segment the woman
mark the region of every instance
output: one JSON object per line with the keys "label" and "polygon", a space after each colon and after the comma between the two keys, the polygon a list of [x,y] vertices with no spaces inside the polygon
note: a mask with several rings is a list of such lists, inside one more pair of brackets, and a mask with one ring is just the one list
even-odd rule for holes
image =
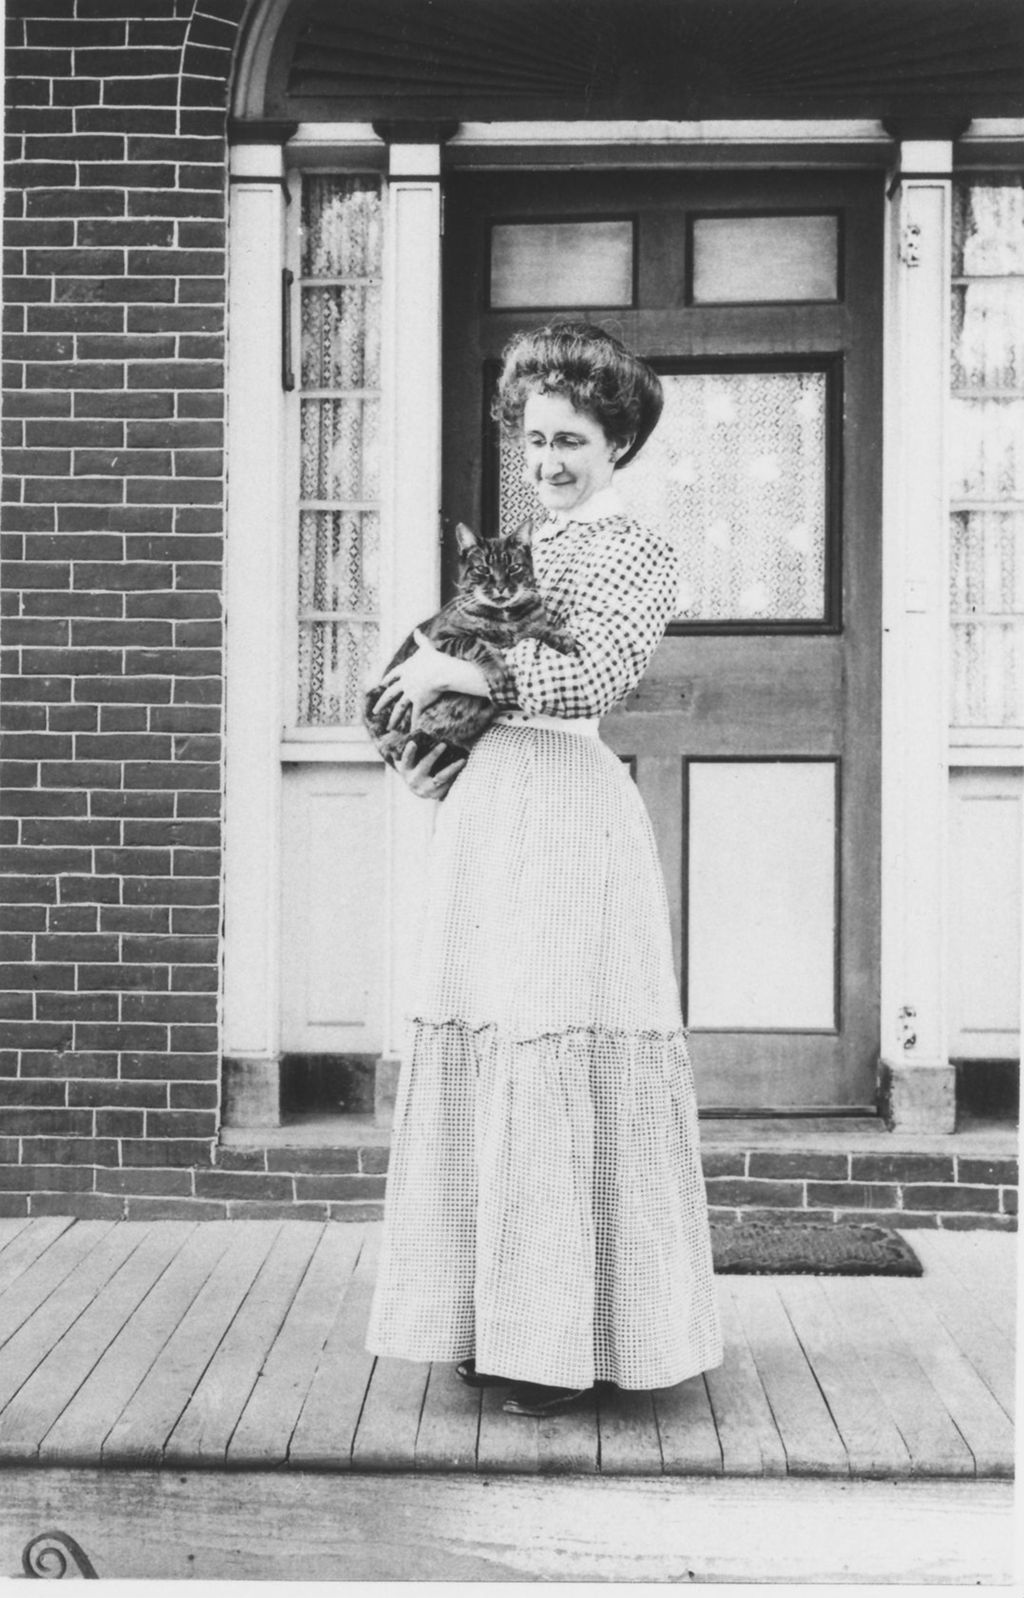
{"label": "woman", "polygon": [[462,764],[433,777],[434,755],[403,770],[415,792],[448,798],[438,814],[414,1040],[399,1089],[382,1258],[367,1342],[373,1352],[420,1360],[454,1360],[471,1384],[512,1383],[505,1410],[543,1416],[568,1407],[600,1380],[633,1390],[667,1387],[718,1363],[721,1357],[694,1096],[674,973],[664,886],[648,816],[624,765],[597,739],[597,719],[636,686],[673,612],[679,574],[672,548],[630,519],[611,486],[615,469],[639,450],[661,415],[661,384],[654,373],[612,336],[586,324],[564,324],[519,337],[507,349],[497,403],[502,426],[522,431],[528,475],[548,516],[533,536],[535,569],[553,617],[575,640],[565,655],[531,639],[508,650],[496,671],[445,655],[425,644],[387,679],[382,701],[417,711],[446,689],[489,696],[503,712]]}

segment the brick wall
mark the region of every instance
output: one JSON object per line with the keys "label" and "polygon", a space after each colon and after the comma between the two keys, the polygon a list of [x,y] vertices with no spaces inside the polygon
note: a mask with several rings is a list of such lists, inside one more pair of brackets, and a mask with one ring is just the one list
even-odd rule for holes
{"label": "brick wall", "polygon": [[217,1120],[220,904],[226,84],[244,0],[9,0],[7,43],[2,640],[2,1038],[0,1057],[0,1213],[23,1213],[31,1189],[33,1214],[72,1204],[76,1213],[122,1213],[124,1194],[177,1191],[183,1166],[209,1164]]}
{"label": "brick wall", "polygon": [[703,1158],[710,1212],[726,1220],[769,1214],[778,1220],[825,1219],[858,1223],[873,1222],[902,1228],[923,1227],[1017,1230],[1018,1164],[1016,1157],[983,1157],[961,1153],[917,1152],[896,1147],[892,1152],[843,1150],[841,1122],[836,1129],[836,1152],[747,1148],[704,1148]]}
{"label": "brick wall", "polygon": [[[702,1157],[711,1216],[725,1221],[765,1217],[780,1225],[805,1221],[874,1222],[901,1228],[1017,1230],[1018,1164],[1016,1157],[910,1151],[896,1147],[893,1152],[766,1148],[716,1145],[706,1134]],[[171,1217],[245,1219],[372,1220],[381,1217],[389,1149],[379,1140],[341,1147],[217,1147],[211,1164],[202,1157],[209,1145],[172,1144],[181,1166],[166,1166],[166,1145],[153,1144],[150,1167],[59,1167],[65,1187],[48,1188],[51,1172],[37,1166],[38,1190],[19,1199],[17,1214],[107,1214],[132,1220]]]}

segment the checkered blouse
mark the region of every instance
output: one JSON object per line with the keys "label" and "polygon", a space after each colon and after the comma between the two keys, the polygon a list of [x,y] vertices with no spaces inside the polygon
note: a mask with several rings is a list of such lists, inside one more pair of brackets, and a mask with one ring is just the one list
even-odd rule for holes
{"label": "checkered blouse", "polygon": [[487,669],[491,698],[502,710],[519,710],[528,714],[580,718],[604,715],[637,685],[676,607],[680,571],[673,547],[633,520],[612,495],[600,495],[601,509],[610,511],[592,520],[547,521],[533,536],[534,567],[553,621],[566,629],[575,641],[573,651],[564,654],[536,640],[524,640],[504,652],[504,667]]}

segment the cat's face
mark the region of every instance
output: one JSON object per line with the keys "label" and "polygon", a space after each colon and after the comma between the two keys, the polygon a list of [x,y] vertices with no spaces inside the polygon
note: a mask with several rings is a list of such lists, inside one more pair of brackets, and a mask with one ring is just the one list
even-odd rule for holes
{"label": "cat's face", "polygon": [[515,611],[520,605],[532,601],[536,590],[529,544],[518,533],[464,544],[459,590],[469,597],[475,607],[490,611]]}

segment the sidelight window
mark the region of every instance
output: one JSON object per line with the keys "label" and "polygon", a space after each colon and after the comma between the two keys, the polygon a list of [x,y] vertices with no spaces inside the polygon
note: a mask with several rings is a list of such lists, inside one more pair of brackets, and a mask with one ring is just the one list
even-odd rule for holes
{"label": "sidelight window", "polygon": [[955,188],[954,227],[950,456],[951,540],[950,598],[953,635],[953,726],[1004,729],[1024,725],[1024,243],[1024,183],[988,181],[959,183]]}
{"label": "sidelight window", "polygon": [[381,321],[383,211],[380,179],[374,176],[306,173],[302,178],[298,292],[299,398],[299,462],[296,717],[299,726],[346,726],[358,722],[361,687],[378,656],[379,624]]}

